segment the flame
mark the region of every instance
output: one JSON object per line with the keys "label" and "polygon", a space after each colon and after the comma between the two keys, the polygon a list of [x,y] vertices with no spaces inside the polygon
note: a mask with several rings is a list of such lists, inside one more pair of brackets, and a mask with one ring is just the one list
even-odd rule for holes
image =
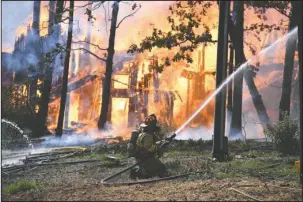
{"label": "flame", "polygon": [[68,116],[70,121],[69,120],[68,127],[72,127],[71,124],[72,121],[77,122],[78,120],[79,107],[79,103],[80,95],[76,92],[71,92],[70,94],[70,98],[69,98],[71,103],[69,107],[69,112]]}
{"label": "flame", "polygon": [[40,26],[39,24],[40,30],[40,36],[42,37],[48,34],[48,29],[49,21],[48,23],[49,17],[49,2],[47,1],[41,1],[40,8]]}
{"label": "flame", "polygon": [[129,75],[115,75],[114,77],[114,81],[113,79],[114,83],[113,88],[118,89],[128,89],[130,87],[129,82]]}
{"label": "flame", "polygon": [[40,98],[41,96],[41,92],[38,88],[36,92],[37,96],[38,97]]}
{"label": "flame", "polygon": [[52,102],[49,104],[48,108],[48,112],[47,125],[48,129],[52,132],[54,132],[57,126],[57,124],[59,113],[60,100],[62,99],[58,98],[56,99]]}
{"label": "flame", "polygon": [[112,109],[111,113],[112,123],[114,126],[122,127],[121,126],[126,128],[128,125],[128,114],[129,98],[112,98]]}
{"label": "flame", "polygon": [[38,113],[40,108],[39,105],[35,105],[35,112]]}
{"label": "flame", "polygon": [[[166,67],[163,72],[158,74],[159,85],[157,89],[152,67],[157,63],[162,63],[161,59],[167,57],[171,58],[179,50],[175,47],[171,50],[156,48],[137,55],[134,59],[123,62],[121,72],[114,66],[113,81],[113,89],[119,92],[126,89],[131,97],[124,97],[118,93],[118,97],[112,97],[110,112],[111,117],[110,124],[116,129],[110,133],[114,137],[120,136],[127,140],[130,134],[129,117],[134,118],[137,122],[142,121],[142,113],[135,117],[129,113],[139,113],[142,108],[147,107],[149,114],[155,113],[161,122],[172,122],[171,125],[178,127],[190,116],[215,88],[215,77],[209,73],[216,70],[217,44],[209,44],[205,47],[202,43],[194,52],[190,53],[194,63],[188,64],[183,61],[172,63],[171,67]],[[71,56],[70,67],[75,66],[74,75],[69,74],[69,83],[80,80],[88,75],[96,75],[97,79],[88,82],[69,93],[69,103],[67,116],[68,120],[68,128],[74,129],[79,133],[88,133],[100,138],[107,137],[107,133],[97,131],[97,123],[100,113],[102,101],[102,84],[101,80],[104,76],[105,64],[94,57],[88,55],[82,51],[74,51],[75,57],[73,62]],[[135,15],[125,20],[118,28],[116,34],[115,50],[116,56],[128,49],[131,44],[138,44],[156,28],[167,31],[171,28],[166,18],[170,13],[167,6],[176,2],[147,2],[141,3],[142,7]],[[104,56],[105,51],[98,49],[97,45],[102,48],[107,48],[108,43],[110,23],[101,6],[92,13],[97,20],[89,21],[87,15],[83,15],[85,8],[76,8],[75,13],[73,40],[78,41],[88,40],[89,35],[91,44],[77,43],[72,44],[72,49],[86,48],[100,57]],[[207,128],[212,127],[214,110],[214,99],[191,123],[190,127],[198,127],[202,125]],[[202,16],[202,21],[209,26],[213,41],[217,40],[218,28],[212,26],[218,24],[218,7],[216,3],[207,11],[207,16]],[[57,97],[49,106],[48,122],[47,127],[52,131],[56,128],[61,97]],[[41,2],[40,18],[40,36],[46,36],[48,22],[48,2]],[[265,24],[272,24],[281,19],[287,21],[285,17],[270,8],[267,12],[268,20]],[[252,9],[245,9],[245,26],[259,22]],[[129,5],[120,3],[118,22],[131,11]],[[257,53],[262,47],[262,43],[251,34],[247,33],[244,39],[256,45]],[[139,83],[144,84],[144,78],[147,74],[151,74],[146,86],[142,86],[142,94],[146,93],[148,97],[148,105],[144,106],[143,97],[140,93]],[[193,73],[198,79],[189,80],[183,77],[182,73],[185,69]],[[133,66],[137,72],[136,85],[130,85],[131,76],[130,72]],[[27,26],[21,25],[16,31],[17,36],[26,34]],[[197,82],[204,75],[205,81],[203,85],[203,91],[199,91]],[[281,48],[273,57],[275,62],[282,62],[284,55],[279,58],[275,55],[285,51]],[[133,96],[137,96],[134,112],[130,110],[131,100]],[[172,120],[168,117],[171,110],[171,99],[174,99]],[[251,55],[249,48],[245,45],[245,54],[248,59]],[[63,33],[67,32],[67,23],[62,24]],[[202,26],[194,31],[198,33],[203,33],[204,29]],[[259,38],[265,39],[267,33],[260,33]],[[76,1],[75,6],[82,6],[84,2]],[[269,60],[261,56],[258,61],[264,62]],[[256,81],[256,85],[260,86],[263,81],[261,79]],[[32,14],[27,19],[29,25],[32,20]],[[249,97],[248,92],[244,91],[244,98]],[[195,9],[199,12],[203,8],[197,7]],[[197,98],[196,92],[200,92],[201,96]],[[206,53],[202,61],[203,51]],[[279,31],[277,37],[283,34]],[[109,8],[112,2],[108,2]],[[104,4],[106,10],[108,4]],[[64,18],[68,15],[66,11]],[[177,24],[179,19],[175,19]],[[158,96],[160,100],[154,98]],[[169,94],[173,93],[173,97]]]}
{"label": "flame", "polygon": [[38,79],[37,81],[37,85],[41,85],[42,84],[42,80]]}

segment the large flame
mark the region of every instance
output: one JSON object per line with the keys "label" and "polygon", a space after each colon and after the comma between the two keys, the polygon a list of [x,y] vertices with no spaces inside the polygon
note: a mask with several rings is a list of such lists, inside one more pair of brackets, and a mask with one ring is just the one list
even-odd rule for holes
{"label": "large flame", "polygon": [[[217,44],[210,44],[206,46],[202,45],[192,53],[193,63],[189,65],[182,61],[173,63],[170,67],[166,67],[162,73],[158,74],[159,82],[158,89],[154,87],[155,80],[151,79],[147,87],[143,86],[143,93],[148,92],[148,114],[155,113],[162,122],[169,122],[168,113],[171,109],[168,103],[170,99],[174,99],[172,126],[179,127],[190,116],[215,88],[215,76],[209,73],[216,70]],[[68,124],[64,127],[76,129],[81,132],[97,129],[97,123],[101,108],[102,86],[101,80],[104,76],[105,64],[99,60],[81,51],[74,51],[75,58],[71,60],[71,67],[75,64],[74,76],[69,75],[69,83],[77,81],[88,75],[96,75],[97,79],[88,82],[69,93],[69,102],[68,111],[65,115],[68,119]],[[140,2],[142,8],[132,17],[126,19],[117,29],[115,47],[116,55],[128,49],[132,43],[139,44],[142,39],[151,34],[153,28],[158,28],[167,32],[170,28],[166,18],[169,14],[168,6],[175,2],[148,2]],[[102,6],[92,12],[96,20],[89,21],[84,8],[76,8],[75,16],[73,40],[78,41],[88,40],[89,33],[91,45],[84,43],[76,43],[72,44],[73,49],[84,47],[103,58],[105,52],[93,44],[105,49],[108,45],[109,30],[110,26],[109,16],[105,14],[103,9],[107,9],[107,13],[111,14],[111,2]],[[139,82],[144,83],[144,75],[154,71],[149,68],[156,59],[159,63],[161,58],[171,57],[176,53],[177,49],[170,50],[154,48],[151,52],[145,52],[136,56],[135,59],[125,61],[121,70],[114,66],[113,83],[113,89],[123,90],[127,89],[128,93],[139,96]],[[122,96],[112,97],[111,102],[110,114],[112,127],[119,129],[123,128],[129,130],[129,115],[131,98]],[[193,128],[203,125],[208,128],[212,126],[214,110],[214,100],[190,123]],[[218,7],[215,2],[212,7],[208,9],[207,16],[202,16],[202,21],[211,28],[212,39],[217,40],[218,30],[215,26],[218,22]],[[48,127],[52,131],[56,128],[59,110],[60,98],[58,97],[49,104]],[[196,93],[198,79],[189,79],[182,76],[185,70],[191,72],[201,79],[204,74],[203,93],[198,99]],[[47,2],[42,2],[41,7],[40,24],[47,28],[48,14]],[[253,10],[245,9],[245,26],[259,21]],[[271,24],[279,19],[286,20],[284,16],[275,11],[270,9],[267,14],[268,21],[266,23]],[[125,16],[132,11],[127,3],[120,3],[118,22]],[[262,43],[251,34],[245,34],[245,40],[255,44],[258,52],[262,47]],[[130,82],[130,66],[136,63],[137,79],[137,84],[133,86]],[[20,26],[16,32],[18,36],[22,33],[26,33],[26,26]],[[245,45],[245,53],[248,59],[251,55],[249,48]],[[63,33],[67,32],[67,23],[62,24]],[[48,29],[41,29],[40,35],[45,36]],[[250,97],[248,91],[244,91],[244,100]],[[117,135],[128,138],[129,134],[125,132]],[[74,6],[78,7],[85,4],[77,1]],[[204,32],[202,27],[196,30],[196,34]],[[262,39],[266,38],[266,33],[262,33],[258,36]],[[258,87],[264,80],[260,79],[255,82]],[[138,99],[136,106],[142,105],[142,100]],[[169,92],[173,93],[175,97],[166,97]],[[202,62],[201,55],[205,51],[204,62]],[[31,14],[28,18],[29,24],[32,20]],[[160,101],[155,101],[156,96],[160,97]],[[143,118],[135,118],[136,122]],[[100,137],[104,135],[96,131]],[[278,32],[279,37],[282,32]]]}

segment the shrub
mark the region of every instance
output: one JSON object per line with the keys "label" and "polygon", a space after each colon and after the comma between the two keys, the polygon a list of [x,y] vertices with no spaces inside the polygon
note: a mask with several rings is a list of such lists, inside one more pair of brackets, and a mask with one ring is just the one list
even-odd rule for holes
{"label": "shrub", "polygon": [[19,181],[15,183],[10,185],[6,188],[6,192],[10,194],[14,194],[18,192],[27,191],[27,190],[36,189],[37,187],[36,183],[34,182],[24,180],[20,180],[22,181]]}
{"label": "shrub", "polygon": [[265,130],[264,131],[265,136],[266,136],[272,139],[275,148],[280,152],[284,154],[294,154],[298,153],[299,149],[299,140],[298,136],[299,136],[297,123],[295,120],[291,120],[289,116],[285,115],[283,120],[277,122],[271,126],[267,126]]}

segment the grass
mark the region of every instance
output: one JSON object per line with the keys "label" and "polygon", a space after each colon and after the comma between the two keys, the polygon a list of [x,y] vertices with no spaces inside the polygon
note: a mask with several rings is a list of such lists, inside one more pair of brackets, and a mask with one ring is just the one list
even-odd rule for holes
{"label": "grass", "polygon": [[230,171],[232,172],[226,172],[228,173],[222,172],[216,172],[215,175],[216,178],[222,180],[220,179],[232,178],[236,177],[237,173],[234,171]]}
{"label": "grass", "polygon": [[[81,160],[98,159],[102,159],[102,160],[106,159],[106,156],[111,156],[115,157],[119,159],[125,157],[125,155],[121,153],[109,154],[107,152],[93,151],[91,152],[87,152],[82,155],[77,155],[79,156],[72,157],[72,160],[77,161],[77,160]],[[62,161],[70,161],[70,157],[69,159],[65,159]]]}
{"label": "grass", "polygon": [[250,160],[242,160],[244,161],[237,160],[231,161],[230,164],[232,168],[245,169],[255,169],[260,167],[264,165],[265,164],[261,162],[253,159],[248,159]]}
{"label": "grass", "polygon": [[34,189],[37,189],[38,186],[37,186],[36,182],[24,180],[20,180],[22,181],[19,181],[10,185],[5,189],[5,193],[12,194],[19,193],[17,192],[22,192]]}
{"label": "grass", "polygon": [[184,156],[197,156],[204,155],[205,153],[197,151],[183,151],[173,150],[169,150],[166,154],[165,152],[165,157],[169,157]]}
{"label": "grass", "polygon": [[[166,162],[167,167],[171,170],[176,174],[188,172],[202,171],[205,174],[200,174],[194,175],[189,178],[194,179],[199,179],[211,177],[215,177],[217,179],[222,179],[238,177],[259,177],[271,179],[279,179],[292,180],[298,178],[298,174],[295,169],[295,159],[298,157],[288,157],[285,160],[285,156],[281,156],[278,152],[263,152],[257,151],[243,152],[240,154],[240,158],[235,158],[236,155],[234,153],[230,153],[232,160],[224,162],[211,161],[207,160],[208,154],[200,152],[194,151],[169,151],[166,157],[172,158],[174,160]],[[273,165],[278,164],[280,163],[282,164],[275,167],[266,167]]]}
{"label": "grass", "polygon": [[[108,154],[103,152],[96,151],[92,152],[88,152],[81,155],[66,159],[64,159],[61,161],[59,162],[75,161],[88,160],[92,159],[90,160],[100,159],[103,166],[108,167],[113,167],[118,166],[120,165],[119,160],[125,157],[126,156],[121,153],[112,154]],[[107,159],[107,156],[112,156],[117,158],[117,161],[115,161]]]}
{"label": "grass", "polygon": [[266,172],[269,175],[275,178],[284,178],[293,179],[295,180],[299,178],[299,172],[297,172],[295,168],[295,164],[294,163],[292,164],[284,164],[278,167],[270,169],[267,169]]}

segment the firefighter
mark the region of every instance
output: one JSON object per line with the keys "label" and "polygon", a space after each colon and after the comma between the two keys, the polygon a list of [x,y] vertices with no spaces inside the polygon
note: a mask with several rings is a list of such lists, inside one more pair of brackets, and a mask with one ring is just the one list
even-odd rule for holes
{"label": "firefighter", "polygon": [[[132,148],[134,151],[131,156],[135,157],[138,164],[143,161],[145,162],[133,168],[130,172],[130,178],[133,179],[137,178],[141,179],[148,178],[156,176],[163,177],[167,176],[168,174],[166,170],[166,167],[158,158],[160,155],[161,150],[160,145],[163,144],[163,140],[161,140],[163,137],[161,133],[160,128],[157,124],[157,117],[153,114],[148,116],[145,120],[140,126],[139,131],[133,131],[131,139],[134,143],[129,142],[128,148]],[[155,155],[158,154],[158,156]]]}

